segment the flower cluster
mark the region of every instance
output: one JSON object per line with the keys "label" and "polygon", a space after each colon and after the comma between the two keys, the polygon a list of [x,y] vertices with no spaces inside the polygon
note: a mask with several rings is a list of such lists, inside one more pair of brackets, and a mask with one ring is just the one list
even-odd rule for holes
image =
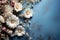
{"label": "flower cluster", "polygon": [[[18,36],[22,36],[25,35],[26,31],[25,30],[26,24],[25,26],[26,23],[30,24],[30,21],[29,21],[32,17],[33,16],[33,12],[32,7],[34,6],[29,6],[31,5],[29,4],[34,5],[30,3],[33,3],[41,1],[39,0],[28,0],[30,1],[26,0],[28,1],[22,0],[0,0],[0,29],[1,33],[0,31],[1,35],[5,35],[4,34],[12,37],[16,35]],[[27,5],[24,6],[24,2],[28,3],[27,4]],[[22,20],[23,20],[23,21],[22,22]]]}

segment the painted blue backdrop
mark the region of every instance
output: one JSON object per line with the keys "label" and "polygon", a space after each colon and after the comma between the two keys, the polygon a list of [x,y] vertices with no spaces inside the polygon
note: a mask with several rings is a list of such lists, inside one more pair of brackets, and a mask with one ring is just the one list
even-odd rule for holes
{"label": "painted blue backdrop", "polygon": [[[33,11],[34,11],[34,15],[31,21],[31,26],[30,24],[31,31],[30,29],[29,33],[32,38],[32,40],[60,40],[60,3],[59,5],[60,1],[60,0],[42,0],[41,2],[34,6]],[[19,37],[14,37],[9,40],[27,40],[27,37],[21,37],[23,38]]]}

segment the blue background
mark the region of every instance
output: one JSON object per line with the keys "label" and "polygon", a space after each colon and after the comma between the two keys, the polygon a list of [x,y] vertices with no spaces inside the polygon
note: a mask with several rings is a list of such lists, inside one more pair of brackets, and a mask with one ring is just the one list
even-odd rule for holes
{"label": "blue background", "polygon": [[[34,6],[33,11],[34,11],[34,15],[31,21],[31,25],[30,26],[31,30],[29,30],[29,34],[32,38],[32,40],[60,40],[60,0],[42,0],[41,2]],[[14,37],[9,40],[28,40],[27,37]]]}

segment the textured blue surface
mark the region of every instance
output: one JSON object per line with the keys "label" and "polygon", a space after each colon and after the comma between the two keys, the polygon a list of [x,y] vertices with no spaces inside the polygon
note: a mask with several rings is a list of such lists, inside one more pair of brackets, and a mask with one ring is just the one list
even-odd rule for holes
{"label": "textured blue surface", "polygon": [[[31,31],[30,29],[29,33],[32,38],[32,40],[60,40],[60,4],[59,6],[60,0],[42,0],[41,2],[34,6],[33,12],[34,10],[34,15],[31,21],[31,26],[30,24]],[[28,40],[27,37],[17,38],[19,37],[13,37],[15,38],[11,38],[11,40]]]}

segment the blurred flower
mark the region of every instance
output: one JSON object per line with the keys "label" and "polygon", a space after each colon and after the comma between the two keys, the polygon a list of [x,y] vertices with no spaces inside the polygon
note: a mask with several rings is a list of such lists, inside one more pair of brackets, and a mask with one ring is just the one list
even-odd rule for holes
{"label": "blurred flower", "polygon": [[25,30],[23,26],[21,25],[19,25],[16,30],[15,32],[17,36],[23,36],[25,34]]}
{"label": "blurred flower", "polygon": [[0,4],[8,3],[7,2],[7,0],[0,0]]}
{"label": "blurred flower", "polygon": [[34,3],[35,2],[39,2],[41,0],[31,0],[29,1]]}
{"label": "blurred flower", "polygon": [[5,21],[3,17],[3,16],[0,15],[0,22],[5,23]]}
{"label": "blurred flower", "polygon": [[10,0],[13,2],[19,2],[19,0]]}
{"label": "blurred flower", "polygon": [[14,7],[15,3],[18,3],[20,1],[18,0],[11,0],[11,6]]}
{"label": "blurred flower", "polygon": [[10,16],[14,14],[10,12],[5,12],[7,13],[3,13],[7,16]]}
{"label": "blurred flower", "polygon": [[19,18],[14,15],[11,15],[6,21],[6,25],[7,23],[8,27],[13,28],[17,27],[17,26],[19,23]]}
{"label": "blurred flower", "polygon": [[11,30],[7,29],[7,31],[5,31],[9,34],[12,34],[14,32]]}
{"label": "blurred flower", "polygon": [[6,27],[2,27],[2,30],[5,31],[6,31]]}
{"label": "blurred flower", "polygon": [[35,2],[35,0],[30,0],[31,2]]}
{"label": "blurred flower", "polygon": [[14,8],[15,11],[17,12],[21,11],[23,6],[22,5],[21,3],[15,3]]}
{"label": "blurred flower", "polygon": [[4,11],[7,12],[13,12],[13,8],[9,5],[5,5],[5,7]]}
{"label": "blurred flower", "polygon": [[24,13],[24,17],[27,18],[29,18],[33,16],[33,12],[32,9],[28,8],[26,9],[25,9]]}
{"label": "blurred flower", "polygon": [[4,12],[3,17],[4,15],[4,19],[7,19],[9,16],[14,15],[10,12]]}
{"label": "blurred flower", "polygon": [[10,5],[13,7],[14,7],[15,3],[16,2],[11,1]]}

